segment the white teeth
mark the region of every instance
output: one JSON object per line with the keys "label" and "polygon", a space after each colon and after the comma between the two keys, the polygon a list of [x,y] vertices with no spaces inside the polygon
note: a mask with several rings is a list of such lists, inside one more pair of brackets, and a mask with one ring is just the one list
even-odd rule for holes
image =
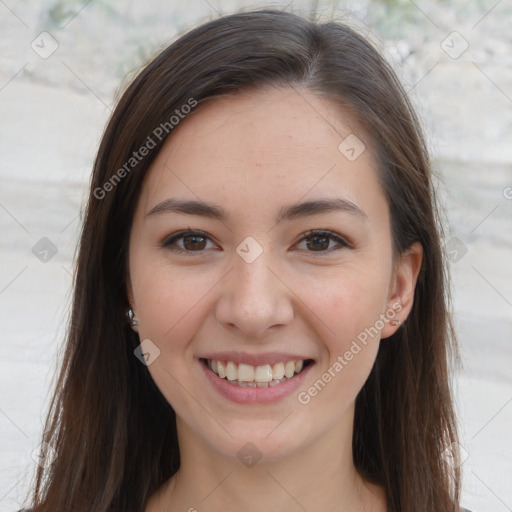
{"label": "white teeth", "polygon": [[254,380],[259,383],[264,383],[272,381],[273,378],[272,369],[270,365],[265,365],[263,366],[257,366],[256,369],[255,373]]}
{"label": "white teeth", "polygon": [[250,382],[254,381],[255,371],[254,366],[241,363],[238,367],[238,379],[239,381]]}
{"label": "white teeth", "polygon": [[294,375],[295,371],[295,362],[292,361],[285,363],[284,368],[285,375],[287,378],[291,378]]}
{"label": "white teeth", "polygon": [[271,380],[273,381],[267,383],[251,382],[231,381],[230,383],[234,385],[238,385],[240,387],[256,387],[261,388],[270,387],[278,385],[282,382],[284,382],[288,380],[289,379],[284,378],[281,380]]}
{"label": "white teeth", "polygon": [[284,376],[284,363],[280,362],[282,363],[277,363],[273,365],[272,371],[272,375],[273,379],[277,379],[278,380],[283,378]]}
{"label": "white teeth", "polygon": [[237,380],[237,369],[236,365],[232,362],[228,362],[227,364],[226,371],[226,376],[228,380],[232,381]]}
{"label": "white teeth", "polygon": [[271,365],[269,364],[257,366],[241,363],[238,365],[231,361],[207,360],[207,364],[210,369],[221,378],[225,378],[232,383],[244,387],[265,387],[277,385],[291,378],[303,370],[304,364],[304,360],[281,362]]}
{"label": "white teeth", "polygon": [[225,367],[223,363],[224,362],[218,361],[218,374],[220,378],[225,378],[226,376]]}

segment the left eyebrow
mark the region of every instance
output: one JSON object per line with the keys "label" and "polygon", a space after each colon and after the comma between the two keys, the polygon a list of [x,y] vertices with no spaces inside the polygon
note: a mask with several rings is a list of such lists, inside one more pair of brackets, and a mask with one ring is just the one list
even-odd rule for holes
{"label": "left eyebrow", "polygon": [[298,218],[325,213],[337,211],[345,212],[360,217],[365,220],[368,220],[366,213],[362,210],[353,202],[346,199],[336,198],[334,199],[319,199],[291,205],[280,209],[277,219],[278,223],[284,220],[292,220]]}

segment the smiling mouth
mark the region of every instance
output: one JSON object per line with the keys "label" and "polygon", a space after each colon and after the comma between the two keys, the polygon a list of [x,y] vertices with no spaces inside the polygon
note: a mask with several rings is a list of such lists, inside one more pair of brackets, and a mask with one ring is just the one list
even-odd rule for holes
{"label": "smiling mouth", "polygon": [[289,380],[299,374],[314,361],[310,359],[295,361],[282,362],[257,366],[242,363],[238,364],[230,361],[221,361],[201,358],[201,361],[208,369],[218,377],[227,381],[232,385],[243,387],[263,388],[276,386]]}

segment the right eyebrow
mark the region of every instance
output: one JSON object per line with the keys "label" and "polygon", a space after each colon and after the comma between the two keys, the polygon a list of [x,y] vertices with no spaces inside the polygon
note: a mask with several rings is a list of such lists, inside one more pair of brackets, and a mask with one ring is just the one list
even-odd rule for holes
{"label": "right eyebrow", "polygon": [[166,213],[175,213],[195,215],[222,220],[226,218],[226,213],[222,207],[214,204],[201,201],[189,200],[178,200],[173,198],[169,198],[155,205],[150,211],[146,213],[146,217]]}

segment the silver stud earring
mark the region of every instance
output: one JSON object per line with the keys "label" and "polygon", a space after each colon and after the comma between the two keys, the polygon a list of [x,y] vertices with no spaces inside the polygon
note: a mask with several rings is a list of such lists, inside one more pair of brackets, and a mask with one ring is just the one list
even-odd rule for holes
{"label": "silver stud earring", "polygon": [[132,327],[138,326],[139,324],[138,320],[135,317],[135,315],[132,308],[129,308],[126,313],[126,315],[129,320]]}
{"label": "silver stud earring", "polygon": [[393,326],[399,326],[403,323],[400,320],[396,319],[394,320],[392,320],[391,323]]}

